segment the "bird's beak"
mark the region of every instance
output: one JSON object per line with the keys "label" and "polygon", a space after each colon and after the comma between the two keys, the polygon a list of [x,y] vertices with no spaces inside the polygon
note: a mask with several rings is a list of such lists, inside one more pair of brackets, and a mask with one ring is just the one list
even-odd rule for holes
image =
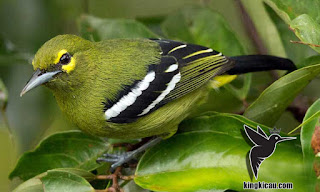
{"label": "bird's beak", "polygon": [[289,140],[293,140],[297,138],[295,137],[283,137],[279,138],[278,142],[288,141]]}
{"label": "bird's beak", "polygon": [[26,93],[32,89],[47,82],[48,82],[53,79],[54,75],[55,75],[63,71],[57,70],[59,71],[48,72],[42,73],[38,68],[33,74],[32,76],[21,92],[20,94],[20,98],[21,97]]}

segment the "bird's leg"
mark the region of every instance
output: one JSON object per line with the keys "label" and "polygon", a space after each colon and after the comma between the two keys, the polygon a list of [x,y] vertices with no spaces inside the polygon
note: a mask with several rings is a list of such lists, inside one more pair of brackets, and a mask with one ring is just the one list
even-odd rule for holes
{"label": "bird's leg", "polygon": [[133,159],[136,155],[157,144],[162,140],[162,137],[158,137],[156,138],[151,140],[144,144],[138,148],[132,151],[126,152],[122,154],[104,154],[103,157],[98,158],[97,160],[98,164],[100,162],[105,162],[112,163],[110,170],[112,172],[118,167],[125,163],[126,163]]}

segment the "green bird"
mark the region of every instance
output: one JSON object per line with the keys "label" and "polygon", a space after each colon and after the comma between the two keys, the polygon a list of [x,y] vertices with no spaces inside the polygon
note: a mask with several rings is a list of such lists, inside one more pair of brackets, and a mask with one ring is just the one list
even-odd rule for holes
{"label": "green bird", "polygon": [[35,72],[21,92],[21,96],[30,90],[42,84],[52,90],[59,106],[66,116],[82,130],[89,134],[111,138],[128,139],[159,136],[136,150],[120,156],[110,154],[97,160],[112,162],[112,169],[133,158],[135,154],[159,142],[163,138],[173,135],[177,130],[179,123],[186,118],[202,99],[206,97],[211,80],[218,75],[223,84],[232,75],[256,71],[279,69],[292,71],[296,69],[294,64],[288,59],[264,55],[256,55],[232,57],[227,57],[212,49],[203,46],[162,39],[122,39],[106,40],[98,42],[92,42],[74,35],[59,35],[46,42],[37,52],[32,63]]}

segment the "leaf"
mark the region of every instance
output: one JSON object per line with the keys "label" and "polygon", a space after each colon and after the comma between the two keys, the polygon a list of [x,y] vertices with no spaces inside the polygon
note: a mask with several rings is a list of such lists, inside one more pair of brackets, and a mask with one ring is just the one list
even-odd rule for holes
{"label": "leaf", "polygon": [[314,46],[310,45],[310,47],[319,53],[320,51],[320,25],[312,18],[308,15],[306,14],[302,14],[304,15],[301,15],[295,19],[290,23],[290,26],[294,31],[296,35],[302,42],[310,44],[313,44],[317,46]]}
{"label": "leaf", "polygon": [[[145,153],[141,159],[138,165],[135,176],[135,182],[142,187],[152,190],[159,191],[190,191],[223,190],[229,189],[243,191],[243,181],[251,181],[251,169],[249,168],[247,155],[252,145],[244,133],[243,128],[244,123],[255,129],[258,124],[239,115],[208,113],[207,114],[196,118],[184,121],[179,128],[182,132],[162,142]],[[302,155],[299,149],[299,141],[297,140],[278,144],[277,148],[273,155],[264,161],[261,166],[259,172],[259,181],[272,182],[293,182],[295,191],[303,191],[305,186],[306,178],[303,174]],[[266,131],[267,127],[261,126]]]}
{"label": "leaf", "polygon": [[[73,178],[75,174],[76,176],[75,178],[80,181],[81,180],[82,181],[82,183],[84,179],[86,184],[88,182],[85,180],[92,180],[96,177],[93,174],[87,171],[79,169],[67,168],[60,168],[58,169],[54,169],[40,174],[26,181],[15,188],[13,192],[42,192],[44,191],[44,187],[46,187],[52,188],[54,185],[51,184],[57,179],[54,177],[52,177],[52,173],[56,174],[57,173],[63,173],[59,175],[61,179],[65,179],[68,182],[70,178],[69,175],[72,175]],[[60,191],[65,191],[65,188],[69,187],[69,184],[64,181],[60,183],[63,185],[59,186],[64,188]],[[47,184],[41,180],[46,180],[49,185],[45,186]],[[74,189],[78,189],[73,187],[72,187]],[[81,178],[80,180],[79,177]]]}
{"label": "leaf", "polygon": [[43,186],[41,181],[40,178],[35,177],[33,178],[32,178],[21,184],[16,188],[12,191],[15,192],[44,192]]}
{"label": "leaf", "polygon": [[235,96],[240,100],[245,100],[248,95],[250,89],[252,78],[252,74],[250,73],[244,75],[244,79],[243,86],[241,88],[237,88],[230,84],[226,84],[224,87],[231,93]]}
{"label": "leaf", "polygon": [[209,47],[216,50],[221,52],[229,56],[239,55],[243,55],[245,52],[243,47],[235,34],[227,24],[224,18],[220,15],[207,8],[189,7],[177,12],[172,15],[168,16],[161,26],[164,33],[169,39],[176,39],[184,41]]}
{"label": "leaf", "polygon": [[299,64],[297,65],[303,67],[304,67],[312,65],[315,65],[320,63],[320,55],[315,55],[310,57],[309,57],[304,60],[304,62],[302,62]]}
{"label": "leaf", "polygon": [[320,27],[319,23],[320,19],[320,12],[317,10],[320,5],[320,1],[318,0],[301,1],[297,0],[284,1],[278,0],[265,0],[266,3],[275,10],[278,14],[290,27],[294,31],[296,35],[303,43],[308,44],[313,49],[318,52],[320,52],[320,48],[312,45],[320,45],[320,36],[319,38],[320,31]]}
{"label": "leaf", "polygon": [[89,40],[95,41],[99,41],[107,39],[124,38],[154,38],[159,36],[155,34],[140,22],[130,19],[103,19],[87,15],[83,15],[80,20],[80,24],[79,28],[81,36]]}
{"label": "leaf", "polygon": [[[317,55],[318,53],[313,50],[312,49],[302,45],[298,45],[289,41],[293,41],[300,41],[299,40],[293,32],[283,20],[278,16],[274,10],[268,6],[264,7],[267,9],[269,14],[271,18],[275,24],[277,29],[278,30],[281,37],[281,39],[286,51],[287,57],[291,59],[295,63],[298,68],[300,68],[304,67],[305,62],[301,62],[305,60],[305,58],[309,57],[313,55]],[[319,63],[318,61],[316,64]],[[302,65],[299,64],[304,64]]]}
{"label": "leaf", "polygon": [[34,151],[25,153],[19,160],[15,168],[11,173],[9,177],[11,179],[15,177],[19,177],[23,180],[26,180],[48,170],[56,168],[78,168],[90,171],[95,169],[102,165],[96,164],[96,159],[101,155],[108,149],[109,145],[104,141],[100,138],[87,135],[79,131],[69,131],[67,132],[57,133],[46,138],[38,145]]}
{"label": "leaf", "polygon": [[315,172],[314,172],[312,164],[314,160],[315,156],[314,152],[311,146],[311,142],[315,129],[316,126],[319,121],[319,113],[317,118],[314,118],[311,120],[308,119],[311,118],[320,111],[320,99],[319,99],[311,105],[305,115],[303,122],[310,121],[302,126],[301,133],[301,141],[303,156],[305,162],[306,168],[308,175],[313,176],[315,176]]}
{"label": "leaf", "polygon": [[49,170],[51,171],[48,171],[46,176],[42,177],[41,180],[43,183],[45,192],[54,192],[58,191],[71,192],[93,192],[95,191],[89,183],[83,178],[75,174],[69,172],[63,171]]}
{"label": "leaf", "polygon": [[289,74],[282,77],[276,81],[266,89],[262,93],[245,111],[244,116],[252,120],[266,125],[273,126],[274,124],[299,92],[314,78],[320,73],[320,64],[317,64],[299,69]]}
{"label": "leaf", "polygon": [[316,22],[320,21],[320,14],[318,10],[318,8],[320,5],[320,1],[318,0],[310,0],[306,1],[294,0],[287,1],[277,0],[264,0],[268,5],[274,9],[285,22],[289,23],[289,22],[297,17],[302,14],[307,13],[313,18],[317,18]]}
{"label": "leaf", "polygon": [[54,169],[54,171],[62,171],[67,172],[73,174],[75,174],[81,177],[82,177],[87,180],[90,181],[95,179],[96,175],[95,175],[90,172],[86,170],[74,168],[56,168],[58,169]]}

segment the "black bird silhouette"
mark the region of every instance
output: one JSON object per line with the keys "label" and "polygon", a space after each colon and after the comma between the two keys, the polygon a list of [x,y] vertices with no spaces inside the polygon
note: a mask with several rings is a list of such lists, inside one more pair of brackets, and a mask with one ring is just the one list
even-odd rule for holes
{"label": "black bird silhouette", "polygon": [[282,137],[278,134],[277,133],[273,133],[268,137],[264,131],[258,126],[257,127],[257,131],[251,128],[246,125],[244,125],[244,127],[246,134],[251,141],[251,142],[255,144],[256,145],[251,148],[249,155],[250,163],[252,171],[253,172],[256,179],[258,178],[258,173],[261,163],[267,158],[271,156],[274,152],[276,148],[276,144],[284,141],[296,139],[296,137]]}

